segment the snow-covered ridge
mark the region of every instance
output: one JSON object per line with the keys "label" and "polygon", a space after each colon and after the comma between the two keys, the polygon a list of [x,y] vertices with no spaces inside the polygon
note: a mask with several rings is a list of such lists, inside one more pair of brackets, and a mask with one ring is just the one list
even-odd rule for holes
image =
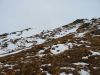
{"label": "snow-covered ridge", "polygon": [[0,56],[2,56],[14,53],[21,52],[19,51],[24,50],[28,48],[31,48],[32,46],[44,43],[45,40],[39,37],[36,37],[32,34],[34,33],[31,28],[27,28],[29,29],[25,29],[21,31],[11,32],[13,33],[7,33],[0,35]]}
{"label": "snow-covered ridge", "polygon": [[[100,19],[93,19],[89,20],[85,19],[79,19],[75,21],[74,22],[64,26],[51,30],[42,31],[41,33],[34,35],[32,34],[34,33],[32,29],[33,28],[28,28],[21,31],[11,32],[13,33],[7,33],[0,35],[0,57],[3,56],[11,54],[13,54],[13,52],[16,53],[16,51],[19,52],[22,50],[24,50],[28,48],[31,48],[36,45],[42,44],[51,40],[54,39],[60,38],[64,36],[72,34],[79,38],[84,37],[85,34],[90,31],[93,31],[92,33],[98,35],[99,35],[99,33],[97,34],[98,31],[95,30],[99,30],[100,26],[99,23],[100,25]],[[54,53],[59,54],[61,52],[62,52],[66,49],[64,48],[69,49],[68,47],[69,45],[66,46],[66,47],[63,45],[59,44],[58,47],[59,50],[60,48],[60,52],[58,52],[56,50],[51,50],[51,53],[56,54]],[[55,46],[56,45],[52,46],[55,47]],[[53,52],[54,51],[55,51],[57,52]],[[93,30],[94,28],[94,31]]]}
{"label": "snow-covered ridge", "polygon": [[[77,28],[78,30],[79,25],[75,25],[77,26],[72,28],[73,29],[64,30],[64,28],[62,28],[55,29],[51,31],[44,31],[39,34],[30,36],[29,34],[31,33],[32,29],[28,29],[25,31],[26,30],[22,31],[15,32],[1,36],[0,41],[0,52],[1,50],[0,55],[2,55],[13,52],[23,49],[29,48],[35,46],[33,45],[38,45],[43,43],[47,41],[49,39],[54,39],[62,37],[68,34],[76,32]],[[60,31],[58,30],[60,29]]]}

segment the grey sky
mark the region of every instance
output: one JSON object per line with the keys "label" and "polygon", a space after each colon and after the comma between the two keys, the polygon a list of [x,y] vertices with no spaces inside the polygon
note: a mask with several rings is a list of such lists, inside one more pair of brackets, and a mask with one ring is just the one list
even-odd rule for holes
{"label": "grey sky", "polygon": [[100,17],[100,0],[0,0],[0,34],[5,32],[9,32],[19,30],[26,28],[31,27],[36,31],[40,31],[44,29],[49,29],[53,28],[58,27],[61,25],[67,24],[68,23],[78,18],[90,18],[88,19],[95,17]]}

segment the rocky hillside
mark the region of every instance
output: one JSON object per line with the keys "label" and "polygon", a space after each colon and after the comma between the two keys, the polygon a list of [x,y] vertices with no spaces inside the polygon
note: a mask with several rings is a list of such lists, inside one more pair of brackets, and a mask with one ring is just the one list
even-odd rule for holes
{"label": "rocky hillside", "polygon": [[13,33],[7,33],[0,35],[0,75],[100,75],[100,18],[96,19],[97,18],[94,18],[90,20],[86,19],[78,19],[69,24],[65,25],[55,29],[43,31],[41,33],[34,35],[28,35],[34,33],[31,28],[25,29],[21,31],[11,32]]}

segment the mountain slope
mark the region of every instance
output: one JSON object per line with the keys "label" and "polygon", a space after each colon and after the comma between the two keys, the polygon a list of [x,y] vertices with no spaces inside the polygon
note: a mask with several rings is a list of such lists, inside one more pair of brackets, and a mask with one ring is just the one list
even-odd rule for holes
{"label": "mountain slope", "polygon": [[[90,20],[86,19],[78,19],[71,23],[58,28],[52,30],[42,31],[41,33],[34,35],[28,36],[32,29],[30,28],[20,31],[9,33],[7,33],[0,35],[0,71],[1,75],[99,75],[100,73],[100,19],[96,19],[94,18]],[[28,35],[27,33],[28,31]]]}

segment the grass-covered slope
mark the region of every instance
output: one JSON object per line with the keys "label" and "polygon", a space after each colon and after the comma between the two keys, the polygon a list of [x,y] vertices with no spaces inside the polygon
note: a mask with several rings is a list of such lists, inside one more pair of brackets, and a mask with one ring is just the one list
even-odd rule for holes
{"label": "grass-covered slope", "polygon": [[[44,31],[39,34],[25,37],[20,35],[16,37],[15,35],[17,35],[17,32],[12,33],[8,33],[0,35],[0,75],[100,75],[100,19],[90,19],[92,20],[84,19],[77,19],[77,20],[69,24],[52,30]],[[16,46],[10,47],[9,47],[9,44],[12,44]],[[12,37],[13,34],[14,36],[14,38],[10,38]]]}

